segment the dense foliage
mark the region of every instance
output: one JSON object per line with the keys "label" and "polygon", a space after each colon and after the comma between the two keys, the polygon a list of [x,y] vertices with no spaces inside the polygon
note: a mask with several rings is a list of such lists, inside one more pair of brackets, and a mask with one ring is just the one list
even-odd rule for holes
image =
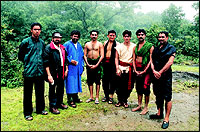
{"label": "dense foliage", "polygon": [[[151,42],[155,45],[157,45],[157,41],[156,37],[158,32],[162,30],[168,30],[170,33],[170,43],[174,45],[177,49],[177,54],[181,57],[174,62],[181,63],[181,59],[185,56],[189,56],[188,58],[197,60],[194,62],[198,63],[199,51],[199,14],[195,15],[192,23],[184,18],[185,15],[181,8],[174,5],[173,4],[161,14],[155,12],[151,12],[147,14],[139,13],[134,13],[134,9],[139,8],[136,4],[138,1],[126,1],[121,2],[113,1],[51,1],[1,1],[1,86],[12,87],[18,86],[22,84],[22,79],[23,64],[17,59],[18,47],[23,39],[30,35],[30,25],[34,22],[38,22],[42,24],[42,30],[41,37],[47,45],[51,40],[51,34],[55,31],[60,31],[63,37],[62,42],[63,43],[70,39],[70,32],[75,29],[79,30],[81,33],[81,37],[80,41],[83,47],[86,41],[90,41],[89,33],[92,29],[96,29],[100,31],[98,40],[103,43],[107,38],[107,30],[114,29],[117,33],[117,41],[123,42],[122,33],[125,29],[132,30],[132,42],[137,43],[137,40],[135,34],[136,30],[143,27],[147,32],[147,40]],[[198,11],[199,9],[199,2],[194,2],[193,8]]]}

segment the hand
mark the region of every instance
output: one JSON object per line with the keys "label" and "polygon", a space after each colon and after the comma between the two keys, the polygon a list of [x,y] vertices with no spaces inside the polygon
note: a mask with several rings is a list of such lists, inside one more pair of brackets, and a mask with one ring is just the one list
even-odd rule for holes
{"label": "hand", "polygon": [[92,64],[91,69],[93,69],[97,68],[97,65],[93,65]]}
{"label": "hand", "polygon": [[153,72],[155,77],[158,79],[161,77],[161,74],[158,72],[154,70]]}
{"label": "hand", "polygon": [[66,78],[68,74],[68,70],[66,70],[64,74],[65,74],[65,76]]}
{"label": "hand", "polygon": [[140,75],[144,74],[145,72],[146,74],[146,71],[142,71],[141,73],[140,71]]}
{"label": "hand", "polygon": [[91,70],[91,67],[94,65],[87,65]]}
{"label": "hand", "polygon": [[121,76],[121,71],[118,69],[116,72],[117,77],[118,76]]}
{"label": "hand", "polygon": [[49,83],[53,83],[53,81],[54,81],[52,76],[50,75],[48,75],[48,79]]}
{"label": "hand", "polygon": [[136,76],[139,76],[140,74],[140,72],[136,71],[135,70]]}
{"label": "hand", "polygon": [[75,65],[79,64],[78,63],[77,61],[73,60],[71,60],[71,63]]}

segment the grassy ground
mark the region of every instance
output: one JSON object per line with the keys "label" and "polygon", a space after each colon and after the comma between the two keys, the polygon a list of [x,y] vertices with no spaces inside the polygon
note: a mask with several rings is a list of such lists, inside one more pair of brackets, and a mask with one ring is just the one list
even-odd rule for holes
{"label": "grassy ground", "polygon": [[172,70],[175,71],[188,72],[194,72],[198,73],[199,71],[199,67],[195,67],[183,65],[172,65]]}
{"label": "grassy ground", "polygon": [[[84,103],[89,98],[89,91],[85,82],[86,77],[84,72],[82,79],[83,92],[78,94],[84,102],[82,103],[77,104],[77,108],[70,107],[66,110],[60,110],[62,114],[56,115],[50,113],[50,111],[48,115],[39,115],[35,113],[35,97],[33,92],[33,106],[34,110],[33,117],[33,121],[26,121],[23,116],[23,87],[13,89],[1,88],[1,130],[4,131],[163,131],[160,127],[162,120],[149,120],[148,115],[142,116],[138,114],[140,113],[135,113],[130,110],[132,107],[136,107],[137,103],[137,95],[135,89],[133,91],[129,99],[130,108],[126,109],[122,107],[117,108],[113,105],[108,104],[100,101],[100,104],[96,105],[94,102]],[[173,119],[177,121],[171,122],[171,126],[166,130],[171,131],[183,131],[187,130],[192,131],[199,131],[199,116],[197,115],[199,112],[199,103],[192,105],[196,108],[195,113],[193,108],[193,114],[188,113],[188,118],[183,118],[183,120],[179,121],[183,115],[173,114],[183,109],[185,100],[180,100],[184,98],[179,97],[181,98],[174,101],[174,106],[171,117]],[[174,82],[173,85],[173,93],[186,93],[189,98],[194,96],[196,99],[199,95],[199,85],[189,87],[182,82]],[[156,112],[155,97],[152,91],[150,97],[149,109],[152,113]],[[48,98],[48,85],[46,82],[45,87],[45,94],[46,110],[49,111]],[[103,98],[103,91],[101,86],[100,95],[100,99]],[[67,103],[67,98],[65,93],[64,98],[64,103]],[[117,98],[115,93],[114,97],[114,101],[117,102]],[[183,69],[188,69],[187,72],[191,69],[185,66]],[[199,71],[197,66],[195,70],[195,71]],[[179,104],[180,109],[177,108]],[[182,96],[186,99],[185,95]]]}

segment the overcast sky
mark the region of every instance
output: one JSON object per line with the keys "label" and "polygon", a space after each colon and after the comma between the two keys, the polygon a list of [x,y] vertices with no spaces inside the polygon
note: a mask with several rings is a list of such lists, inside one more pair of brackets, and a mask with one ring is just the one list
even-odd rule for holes
{"label": "overcast sky", "polygon": [[185,18],[191,20],[192,22],[194,15],[196,15],[198,11],[195,10],[192,6],[193,2],[194,3],[198,1],[140,1],[136,4],[141,5],[141,9],[135,9],[135,12],[140,12],[140,11],[144,13],[151,12],[149,11],[154,11],[160,13],[161,13],[166,9],[168,8],[171,3],[172,3],[178,7],[182,7],[183,11],[185,14]]}

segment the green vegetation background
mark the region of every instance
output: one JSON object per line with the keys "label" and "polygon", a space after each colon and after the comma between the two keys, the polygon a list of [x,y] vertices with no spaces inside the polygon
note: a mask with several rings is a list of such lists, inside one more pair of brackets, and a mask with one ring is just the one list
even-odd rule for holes
{"label": "green vegetation background", "polygon": [[[185,20],[185,14],[180,6],[178,7],[172,4],[161,14],[155,12],[151,12],[146,14],[140,13],[134,13],[134,9],[139,8],[136,4],[139,1],[117,1],[106,1],[1,1],[1,86],[9,88],[14,88],[23,85],[23,79],[22,75],[23,69],[23,64],[17,59],[18,48],[22,40],[30,35],[30,25],[34,22],[38,22],[42,24],[42,28],[41,37],[47,45],[51,40],[51,34],[55,31],[61,32],[63,37],[62,44],[70,39],[70,32],[75,29],[79,30],[81,34],[80,42],[83,48],[86,41],[90,41],[89,33],[92,29],[96,29],[100,31],[98,41],[103,43],[107,38],[107,30],[114,29],[117,33],[117,41],[123,42],[122,33],[125,29],[132,30],[132,38],[131,42],[137,43],[137,39],[135,33],[137,29],[144,28],[147,32],[146,40],[157,46],[157,41],[156,37],[159,31],[166,30],[170,33],[170,38],[169,42],[175,46],[177,50],[177,56],[176,54],[175,64],[188,65],[199,64],[199,13],[195,14],[193,21]],[[194,0],[193,8],[198,11],[199,9],[199,2]]]}

